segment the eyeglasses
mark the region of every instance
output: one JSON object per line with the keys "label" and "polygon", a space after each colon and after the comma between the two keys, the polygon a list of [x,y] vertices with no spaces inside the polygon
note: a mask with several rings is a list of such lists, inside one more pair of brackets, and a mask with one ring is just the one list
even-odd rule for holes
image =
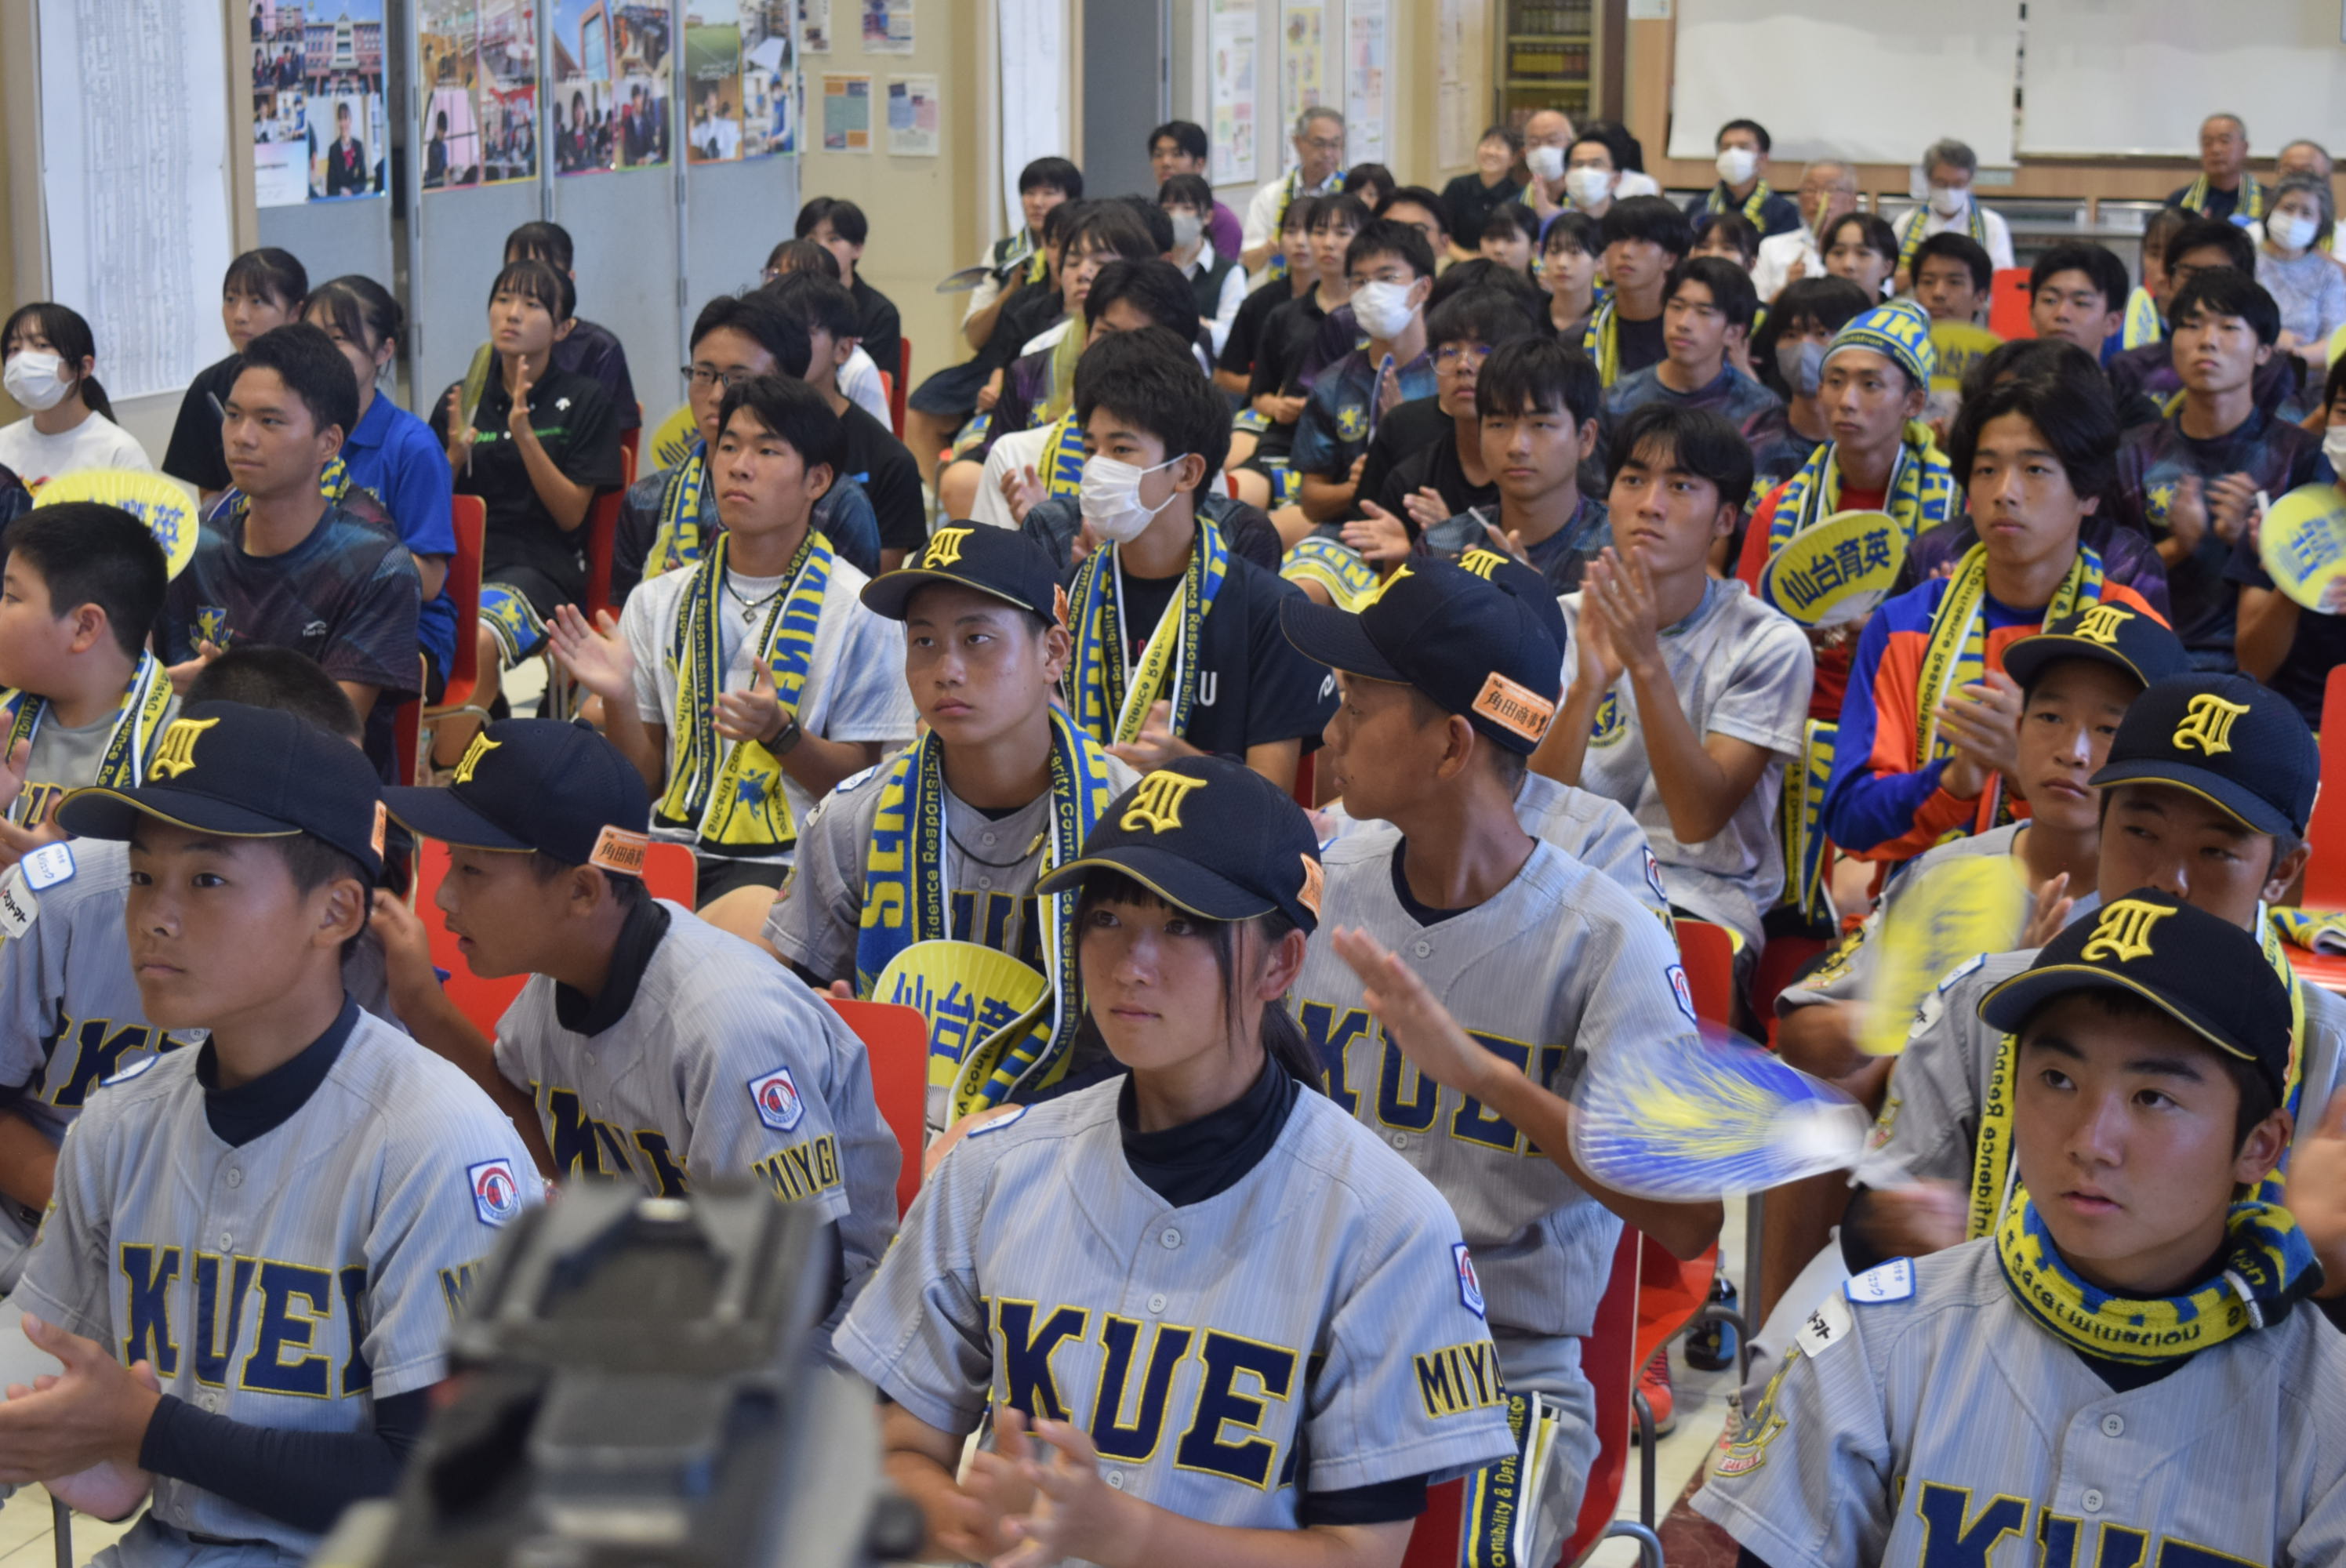
{"label": "eyeglasses", "polygon": [[1340,137],[1317,137],[1301,139],[1300,145],[1310,150],[1321,152],[1341,152],[1344,145],[1343,138]]}
{"label": "eyeglasses", "polygon": [[1466,364],[1480,366],[1488,357],[1492,350],[1483,343],[1447,343],[1437,348],[1433,355],[1439,369],[1454,369]]}
{"label": "eyeglasses", "polygon": [[719,372],[705,366],[685,366],[682,371],[689,379],[695,389],[704,391],[719,387],[728,392],[754,378],[754,372],[749,371]]}

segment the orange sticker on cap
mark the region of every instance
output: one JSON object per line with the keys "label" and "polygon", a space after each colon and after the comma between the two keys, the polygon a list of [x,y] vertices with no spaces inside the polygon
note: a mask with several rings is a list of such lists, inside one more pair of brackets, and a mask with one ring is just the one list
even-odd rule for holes
{"label": "orange sticker on cap", "polygon": [[372,846],[378,858],[383,854],[387,843],[388,817],[387,807],[379,799],[375,804],[373,823],[372,832]]}
{"label": "orange sticker on cap", "polygon": [[1298,901],[1316,918],[1320,916],[1324,885],[1324,871],[1321,862],[1314,856],[1305,854],[1300,856],[1304,869],[1304,882],[1298,895]]}
{"label": "orange sticker on cap", "polygon": [[644,873],[649,841],[648,835],[607,825],[602,830],[587,863],[612,873],[640,878]]}
{"label": "orange sticker on cap", "polygon": [[1472,707],[1472,712],[1535,743],[1543,736],[1556,710],[1555,704],[1499,673],[1492,672]]}

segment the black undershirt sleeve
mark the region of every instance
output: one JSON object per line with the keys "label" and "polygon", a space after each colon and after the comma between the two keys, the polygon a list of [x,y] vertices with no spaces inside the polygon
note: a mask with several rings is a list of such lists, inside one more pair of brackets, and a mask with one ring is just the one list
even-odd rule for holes
{"label": "black undershirt sleeve", "polygon": [[1739,1554],[1735,1568],[1770,1568],[1770,1565],[1746,1547],[1739,1547]]}
{"label": "black undershirt sleeve", "polygon": [[1871,1189],[1859,1185],[1853,1187],[1848,1207],[1839,1228],[1839,1241],[1845,1263],[1852,1276],[1862,1273],[1890,1259],[1879,1254],[1863,1233],[1866,1229],[1866,1210],[1870,1205]]}
{"label": "black undershirt sleeve", "polygon": [[151,1472],[188,1482],[299,1529],[321,1532],[330,1528],[350,1502],[391,1494],[429,1419],[429,1390],[418,1390],[375,1401],[372,1431],[338,1433],[257,1426],[205,1411],[173,1396],[164,1396],[151,1419],[140,1448],[138,1465]]}
{"label": "black undershirt sleeve", "polygon": [[1300,1509],[1300,1522],[1303,1526],[1380,1524],[1416,1519],[1425,1510],[1428,1479],[1422,1474],[1349,1490],[1306,1492]]}

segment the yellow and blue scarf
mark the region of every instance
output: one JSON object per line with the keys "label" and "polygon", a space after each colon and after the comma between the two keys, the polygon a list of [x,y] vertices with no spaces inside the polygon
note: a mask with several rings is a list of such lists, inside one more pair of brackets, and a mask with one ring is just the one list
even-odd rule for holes
{"label": "yellow and blue scarf", "polygon": [[1229,570],[1229,548],[1212,522],[1200,514],[1184,579],[1144,648],[1137,669],[1128,672],[1122,623],[1119,547],[1112,545],[1091,554],[1078,570],[1069,596],[1075,611],[1073,656],[1064,680],[1065,697],[1082,729],[1103,746],[1137,741],[1152,707],[1171,689],[1171,731],[1178,737],[1186,731],[1197,689],[1202,626]]}
{"label": "yellow and blue scarf", "polygon": [[[161,738],[174,693],[165,667],[152,653],[141,651],[94,777],[87,783],[127,789],[143,783]],[[0,742],[0,758],[13,754],[18,742],[32,743],[51,705],[46,697],[13,689],[0,694],[0,708],[14,708],[5,738]],[[46,819],[48,802],[32,800],[30,785],[18,801],[0,802],[9,820],[32,827]]]}
{"label": "yellow and blue scarf", "polygon": [[671,471],[661,494],[656,533],[643,568],[644,581],[693,564],[701,559],[709,535],[718,531],[709,527],[704,513],[708,497],[706,441],[697,439],[687,457]]}
{"label": "yellow and blue scarf", "polygon": [[1335,607],[1357,614],[1376,593],[1381,582],[1377,570],[1341,540],[1315,533],[1296,543],[1282,558],[1280,573],[1282,579],[1295,584],[1316,583],[1321,586]]}
{"label": "yellow and blue scarf", "polygon": [[[2243,169],[2232,218],[2259,220],[2265,216],[2264,194],[2260,184],[2252,172]],[[2204,171],[2187,188],[2178,204],[2182,210],[2199,217],[2208,217],[2212,188]]]}
{"label": "yellow and blue scarf", "polygon": [[1619,350],[1615,292],[1608,285],[1596,290],[1594,308],[1583,330],[1582,351],[1597,365],[1601,386],[1611,387],[1620,375]]}
{"label": "yellow and blue scarf", "polygon": [[[1918,209],[1902,242],[1897,269],[1912,280],[1916,254],[1926,237],[1932,210],[1926,208]],[[1988,248],[1988,237],[1983,211],[1976,199],[1966,199],[1964,233],[1984,249]]]}
{"label": "yellow and blue scarf", "polygon": [[1037,469],[1049,496],[1080,497],[1082,473],[1089,453],[1086,433],[1076,423],[1075,412],[1071,408],[1056,422],[1046,442]]}
{"label": "yellow and blue scarf", "polygon": [[[1940,738],[1935,712],[1956,689],[1986,679],[1986,553],[1984,545],[1974,544],[1958,562],[1933,617],[1919,671],[1913,767],[1918,770],[1937,758],[1953,755],[1953,748]],[[2105,575],[2099,553],[2080,542],[2076,557],[2044,613],[2042,625],[2050,626],[2100,600]]]}
{"label": "yellow and blue scarf", "polygon": [[[1953,516],[1957,491],[1948,458],[1937,446],[1929,427],[1918,422],[1906,423],[1882,509],[1901,524],[1906,542]],[[1841,511],[1841,481],[1837,462],[1837,443],[1822,443],[1785,484],[1771,516],[1768,546],[1771,555],[1792,538]]]}
{"label": "yellow and blue scarf", "polygon": [[[699,574],[681,596],[665,654],[677,677],[677,695],[669,720],[668,782],[654,815],[658,826],[694,830],[701,850],[719,855],[762,856],[794,846],[797,830],[785,797],[780,760],[757,741],[723,741],[715,729],[716,701],[725,672],[719,628],[730,535],[720,533],[695,569]],[[770,667],[777,697],[785,712],[794,716],[811,668],[813,645],[835,553],[821,532],[810,529],[786,575],[787,583],[757,634],[760,657]]]}
{"label": "yellow and blue scarf", "polygon": [[2130,291],[2125,306],[2121,333],[2121,347],[2130,349],[2164,340],[2166,333],[2156,300],[2148,290],[2138,286]]}
{"label": "yellow and blue scarf", "polygon": [[[856,947],[856,991],[867,999],[891,962],[913,942],[952,939],[946,871],[943,743],[932,732],[887,764],[865,860],[862,922]],[[1037,1022],[1021,1018],[994,1027],[964,1054],[965,1063],[993,1058],[989,1069],[976,1071],[980,1105],[954,1107],[957,1115],[999,1104],[1019,1086],[1045,1087],[1063,1074],[1081,1018],[1074,917],[1076,893],[1036,895],[1051,939],[1042,944],[1049,980],[1050,1013]],[[1071,861],[1115,795],[1106,750],[1055,708],[1051,711],[1051,820],[1044,872]]]}
{"label": "yellow and blue scarf", "polygon": [[[1766,202],[1773,193],[1769,184],[1763,178],[1756,183],[1751,194],[1737,209],[1744,219],[1764,235],[1767,231],[1762,213]],[[1706,198],[1707,210],[1713,215],[1723,213],[1729,209],[1723,197],[1726,188],[1723,183],[1714,185]]]}

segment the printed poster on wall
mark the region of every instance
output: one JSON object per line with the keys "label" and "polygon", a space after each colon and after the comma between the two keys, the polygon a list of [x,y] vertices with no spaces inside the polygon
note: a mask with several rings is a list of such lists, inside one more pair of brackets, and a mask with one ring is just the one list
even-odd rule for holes
{"label": "printed poster on wall", "polygon": [[908,55],[915,50],[913,0],[862,0],[862,36],[865,54]]}
{"label": "printed poster on wall", "polygon": [[1257,34],[1256,0],[1213,0],[1209,26],[1210,178],[1216,186],[1253,182],[1257,176],[1256,68]]}
{"label": "printed poster on wall", "polygon": [[872,148],[871,96],[872,78],[868,73],[823,73],[822,77],[822,147],[825,151],[871,152]]}
{"label": "printed poster on wall", "polygon": [[1347,122],[1347,160],[1353,163],[1386,161],[1385,128],[1388,117],[1388,15],[1386,0],[1349,0],[1344,50],[1344,111]]}
{"label": "printed poster on wall", "polygon": [[554,127],[556,173],[567,175],[660,166],[669,161],[668,85],[672,17],[664,5],[613,4],[611,0],[557,0],[554,15]]}
{"label": "printed poster on wall", "polygon": [[310,200],[360,199],[383,195],[388,135],[384,94],[383,0],[342,0],[333,20],[313,19],[304,5],[272,0],[248,0],[253,67],[256,199],[260,206],[295,205]]}
{"label": "printed poster on wall", "polygon": [[1325,5],[1317,0],[1288,0],[1282,6],[1280,25],[1280,136],[1282,139],[1291,131],[1301,110],[1331,100],[1324,87],[1325,36]]}
{"label": "printed poster on wall", "polygon": [[692,163],[731,161],[791,152],[797,150],[798,87],[791,0],[696,0],[687,15],[685,66],[688,87],[687,144]]}
{"label": "printed poster on wall", "polygon": [[536,16],[527,0],[422,0],[417,17],[420,76],[426,93],[423,107],[423,190],[449,190],[536,177]]}
{"label": "printed poster on wall", "polygon": [[801,0],[800,35],[801,54],[827,54],[831,52],[831,0]]}
{"label": "printed poster on wall", "polygon": [[937,77],[933,75],[890,76],[887,84],[888,153],[896,156],[936,157],[939,151],[940,110]]}

